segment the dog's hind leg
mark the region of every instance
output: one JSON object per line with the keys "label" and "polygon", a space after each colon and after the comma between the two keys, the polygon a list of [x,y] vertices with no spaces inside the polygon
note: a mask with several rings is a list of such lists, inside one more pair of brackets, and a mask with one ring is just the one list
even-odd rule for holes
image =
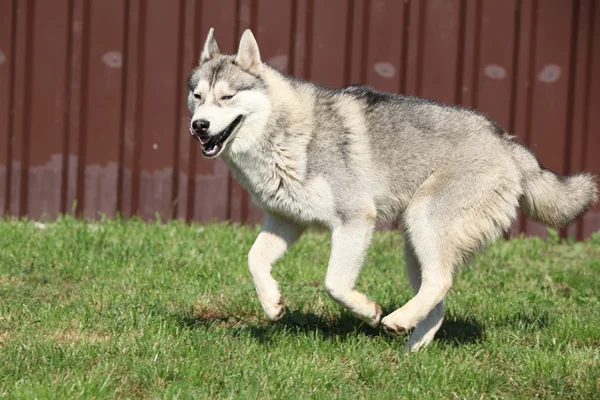
{"label": "dog's hind leg", "polygon": [[[452,256],[452,252],[445,252],[442,243],[437,239],[432,227],[425,219],[428,213],[427,207],[419,207],[417,219],[421,220],[421,224],[415,225],[408,222],[406,229],[408,233],[406,240],[411,240],[420,266],[420,283],[416,295],[404,306],[382,319],[383,328],[389,333],[396,334],[405,333],[426,320],[426,318],[443,300],[452,283],[452,272],[456,261]],[[411,284],[415,287],[416,279],[413,275]],[[411,269],[410,273],[415,273]]]}
{"label": "dog's hind leg", "polygon": [[375,217],[367,217],[350,221],[333,229],[332,234],[332,249],[325,281],[325,288],[329,295],[337,302],[345,307],[354,315],[374,327],[378,325],[382,312],[378,304],[372,301],[365,295],[355,290],[354,287],[365,257],[366,251],[370,244],[375,226]]}
{"label": "dog's hind leg", "polygon": [[[433,310],[441,303],[452,284],[452,273],[488,241],[498,237],[508,228],[515,217],[521,189],[519,182],[520,176],[511,167],[511,163],[500,158],[501,153],[498,157],[502,168],[486,163],[478,163],[476,158],[457,167],[448,166],[444,169],[431,175],[416,192],[404,215],[405,230],[421,268],[421,284],[417,293],[407,304],[382,319],[383,328],[390,333],[403,333],[425,321]],[[416,334],[422,333],[420,327]]]}
{"label": "dog's hind leg", "polygon": [[278,259],[282,257],[290,246],[295,242],[303,230],[293,223],[271,215],[267,214],[265,220],[263,227],[251,249],[248,255],[248,261],[249,269],[253,279],[258,297],[263,308],[269,319],[275,321],[280,319],[284,316],[285,312],[283,301],[277,281],[272,277],[271,272],[272,266]]}
{"label": "dog's hind leg", "polygon": [[[407,343],[407,349],[413,351],[417,350],[428,345],[433,339],[436,333],[441,326],[444,318],[444,302],[442,299],[433,309],[424,320],[417,324]],[[421,286],[421,268],[418,259],[410,242],[407,238],[405,241],[405,254],[404,252],[407,273],[409,280],[415,294],[418,293]]]}

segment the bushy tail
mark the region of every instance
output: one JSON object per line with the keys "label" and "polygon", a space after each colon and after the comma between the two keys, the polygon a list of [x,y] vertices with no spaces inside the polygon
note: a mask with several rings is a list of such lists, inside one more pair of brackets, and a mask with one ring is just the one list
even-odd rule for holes
{"label": "bushy tail", "polygon": [[520,200],[520,207],[526,215],[542,223],[555,227],[563,227],[570,224],[596,202],[598,193],[594,175],[586,173],[580,173],[564,177],[542,167],[533,153],[523,146],[515,142],[511,143],[513,157],[523,172],[523,186],[524,192]]}

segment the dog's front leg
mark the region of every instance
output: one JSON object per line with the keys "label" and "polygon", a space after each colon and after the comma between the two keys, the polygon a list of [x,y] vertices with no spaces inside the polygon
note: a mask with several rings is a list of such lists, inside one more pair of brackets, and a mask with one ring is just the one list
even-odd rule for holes
{"label": "dog's front leg", "polygon": [[325,287],[329,295],[337,302],[345,307],[354,315],[374,327],[378,325],[382,312],[378,304],[372,301],[365,295],[355,290],[354,287],[365,257],[366,251],[369,247],[375,225],[375,218],[363,218],[348,222],[332,230],[332,249],[325,281]]}
{"label": "dog's front leg", "polygon": [[271,273],[272,265],[280,258],[284,255],[287,250],[297,239],[300,236],[302,229],[295,224],[269,214],[267,214],[263,227],[251,249],[248,256],[249,269],[253,279],[258,297],[264,310],[269,318],[274,321],[281,319],[285,315],[285,310],[282,298],[277,281],[272,277]]}

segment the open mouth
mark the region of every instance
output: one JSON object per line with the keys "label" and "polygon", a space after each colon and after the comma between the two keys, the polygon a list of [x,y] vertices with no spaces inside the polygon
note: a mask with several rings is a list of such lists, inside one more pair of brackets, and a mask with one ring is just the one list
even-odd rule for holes
{"label": "open mouth", "polygon": [[242,120],[242,115],[240,115],[226,128],[218,134],[207,137],[199,137],[202,147],[202,151],[204,156],[209,158],[213,158],[219,155],[223,148],[225,143],[235,130]]}

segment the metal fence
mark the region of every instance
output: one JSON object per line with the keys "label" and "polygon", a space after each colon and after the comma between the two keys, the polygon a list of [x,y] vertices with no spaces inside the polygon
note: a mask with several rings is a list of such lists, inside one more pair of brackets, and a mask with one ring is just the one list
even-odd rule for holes
{"label": "metal fence", "polygon": [[[0,0],[0,213],[48,219],[72,211],[86,217],[138,214],[146,218],[180,218],[190,220],[228,220],[255,223],[262,219],[261,211],[252,206],[247,195],[230,177],[223,162],[204,160],[187,133],[186,77],[197,62],[200,48],[209,27],[214,26],[222,51],[233,52],[243,28],[252,28],[260,45],[263,59],[281,70],[332,86],[363,82],[386,91],[406,93],[476,108],[485,112],[533,148],[545,166],[563,174],[583,170],[600,173],[600,6],[596,0],[233,0],[207,1],[185,0]],[[598,206],[563,233],[583,237],[600,228],[600,210]],[[512,230],[544,235],[545,227],[521,217]]]}

